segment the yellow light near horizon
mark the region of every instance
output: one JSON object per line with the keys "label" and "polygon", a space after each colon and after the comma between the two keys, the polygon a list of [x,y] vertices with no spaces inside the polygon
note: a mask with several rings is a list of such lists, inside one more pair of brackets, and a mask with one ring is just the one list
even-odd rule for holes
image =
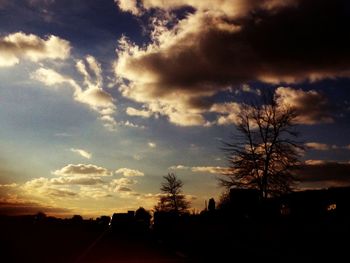
{"label": "yellow light near horizon", "polygon": [[334,204],[329,204],[327,207],[327,211],[335,211],[337,207],[336,204],[337,203],[332,203]]}

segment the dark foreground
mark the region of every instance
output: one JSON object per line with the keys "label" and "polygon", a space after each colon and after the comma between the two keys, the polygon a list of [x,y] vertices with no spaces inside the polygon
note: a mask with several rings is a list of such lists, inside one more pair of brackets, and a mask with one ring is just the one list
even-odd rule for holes
{"label": "dark foreground", "polygon": [[178,224],[158,231],[137,232],[124,229],[113,230],[109,227],[96,225],[85,221],[75,224],[70,223],[36,222],[7,219],[1,219],[0,230],[0,262],[9,263],[24,263],[28,262],[45,263],[100,263],[125,262],[241,262],[256,260],[266,262],[295,262],[299,261],[316,262],[327,260],[334,262],[348,262],[350,258],[349,240],[350,236],[350,221],[346,219],[329,219],[320,221],[310,220],[306,222],[293,222],[286,220],[253,222],[245,221],[223,220],[219,218],[191,219],[182,224]]}

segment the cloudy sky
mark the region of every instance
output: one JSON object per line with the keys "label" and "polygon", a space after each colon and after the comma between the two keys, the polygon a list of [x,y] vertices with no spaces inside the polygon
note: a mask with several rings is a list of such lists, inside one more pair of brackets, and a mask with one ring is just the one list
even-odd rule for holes
{"label": "cloudy sky", "polygon": [[223,189],[219,188],[216,176],[227,164],[220,149],[221,142],[236,133],[235,125],[241,104],[246,101],[256,99],[268,91],[273,92],[280,103],[290,105],[298,111],[298,128],[307,150],[302,158],[304,165],[301,187],[314,188],[345,185],[350,183],[350,36],[348,31],[350,24],[350,3],[345,0],[174,0],[116,0],[0,0],[0,211],[8,213],[32,213],[40,210],[51,214],[63,216],[79,213],[85,216],[96,216],[140,207],[152,208],[157,199],[162,176],[174,171],[185,184],[184,191],[195,209],[202,210],[206,199],[219,196]]}

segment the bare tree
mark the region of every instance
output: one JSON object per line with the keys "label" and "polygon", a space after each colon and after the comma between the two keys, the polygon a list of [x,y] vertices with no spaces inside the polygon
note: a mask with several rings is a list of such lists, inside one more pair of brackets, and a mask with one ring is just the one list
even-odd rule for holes
{"label": "bare tree", "polygon": [[183,182],[179,179],[178,179],[174,173],[168,173],[168,175],[163,177],[165,181],[161,185],[160,189],[162,193],[160,197],[159,201],[155,208],[156,211],[165,211],[169,212],[182,213],[187,211],[190,206],[190,204],[182,193]]}
{"label": "bare tree", "polygon": [[279,106],[274,95],[270,94],[263,99],[262,103],[258,103],[244,104],[238,116],[238,123],[237,128],[239,135],[233,136],[230,142],[224,142],[224,150],[230,165],[228,171],[219,178],[221,185],[229,189],[233,187],[239,188],[258,189],[262,200],[270,196],[273,196],[290,191],[295,179],[291,173],[291,168],[295,167],[299,161],[299,153],[302,148],[301,144],[295,140],[298,134],[295,130],[294,122],[296,115],[295,111],[289,107],[280,105]]}

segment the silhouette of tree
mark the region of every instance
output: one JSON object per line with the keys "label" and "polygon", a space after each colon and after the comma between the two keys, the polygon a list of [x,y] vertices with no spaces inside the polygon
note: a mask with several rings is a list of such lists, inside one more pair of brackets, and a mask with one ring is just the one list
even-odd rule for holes
{"label": "silhouette of tree", "polygon": [[142,207],[140,207],[136,210],[135,215],[135,219],[136,221],[140,221],[144,223],[147,227],[149,227],[151,218],[152,217],[150,213],[145,209]]}
{"label": "silhouette of tree", "polygon": [[230,142],[224,142],[223,150],[227,155],[230,166],[228,170],[219,178],[221,185],[229,189],[233,187],[259,190],[260,199],[265,199],[269,196],[273,196],[290,191],[295,179],[291,173],[291,168],[296,166],[299,162],[299,154],[302,147],[300,143],[295,140],[298,134],[295,130],[294,121],[297,115],[293,109],[287,106],[282,106],[277,103],[276,99],[271,93],[264,97],[260,103],[244,104],[238,116],[238,121],[237,128],[239,135],[232,137]]}
{"label": "silhouette of tree", "polygon": [[190,202],[187,201],[185,197],[182,193],[183,182],[179,179],[178,179],[174,173],[168,173],[168,175],[163,177],[165,181],[161,185],[160,189],[162,193],[158,203],[155,207],[155,211],[162,211],[180,213],[186,212],[190,206]]}
{"label": "silhouette of tree", "polygon": [[227,190],[222,193],[221,194],[218,201],[217,208],[220,210],[225,210],[229,209],[230,205],[230,198],[229,191]]}
{"label": "silhouette of tree", "polygon": [[83,221],[83,217],[80,215],[73,215],[72,219],[71,217],[71,222],[76,223],[82,223]]}

